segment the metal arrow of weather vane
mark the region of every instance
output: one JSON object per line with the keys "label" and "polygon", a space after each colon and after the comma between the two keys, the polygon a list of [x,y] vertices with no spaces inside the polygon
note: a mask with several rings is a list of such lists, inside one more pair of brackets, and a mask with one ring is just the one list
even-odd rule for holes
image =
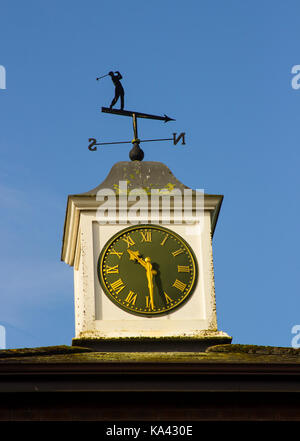
{"label": "metal arrow of weather vane", "polygon": [[[94,138],[89,138],[89,143],[88,149],[91,151],[96,151],[98,146],[118,144],[134,144],[129,154],[130,159],[133,161],[135,160],[142,161],[144,157],[144,153],[140,146],[140,142],[169,141],[173,141],[173,145],[177,145],[180,140],[183,146],[185,143],[185,133],[181,132],[177,137],[177,133],[173,133],[171,138],[151,139],[140,140],[138,136],[137,118],[142,118],[165,121],[163,122],[175,121],[174,119],[167,116],[168,115],[161,116],[153,115],[135,111],[124,110],[124,90],[120,80],[123,78],[119,71],[113,72],[112,71],[107,74],[96,78],[97,81],[110,75],[115,87],[115,95],[109,107],[102,107],[102,112],[117,115],[132,117],[133,125],[134,139],[131,141],[99,142]],[[113,107],[120,98],[120,109],[113,109]]]}

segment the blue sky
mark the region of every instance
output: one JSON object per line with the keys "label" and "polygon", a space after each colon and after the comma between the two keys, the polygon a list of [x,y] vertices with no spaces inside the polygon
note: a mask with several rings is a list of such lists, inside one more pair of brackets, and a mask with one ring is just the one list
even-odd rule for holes
{"label": "blue sky", "polygon": [[300,91],[291,87],[291,67],[300,63],[300,6],[298,1],[261,0],[247,1],[160,0],[146,1],[69,1],[5,0],[1,3],[0,24],[0,64],[6,68],[6,90],[0,90],[0,164],[1,240],[0,257],[1,271],[0,324],[6,328],[7,347],[22,347],[70,344],[74,333],[73,292],[73,270],[59,260],[67,195],[85,192],[101,183],[115,162],[128,160],[128,145],[122,145],[91,152],[87,149],[89,137],[107,141],[132,139],[132,128],[129,119],[102,114],[99,109],[110,104],[114,90],[109,78],[96,82],[95,77],[116,69],[122,73],[126,108],[149,113],[167,114],[177,120],[167,125],[146,120],[139,123],[140,136],[146,139],[172,136],[173,131],[186,131],[186,146],[173,147],[171,143],[144,144],[145,160],[160,161],[166,164],[177,178],[190,187],[204,189],[207,194],[224,194],[224,202],[213,241],[218,322],[219,328],[233,336],[233,343],[291,346],[291,327],[300,323],[299,271],[299,179]]}

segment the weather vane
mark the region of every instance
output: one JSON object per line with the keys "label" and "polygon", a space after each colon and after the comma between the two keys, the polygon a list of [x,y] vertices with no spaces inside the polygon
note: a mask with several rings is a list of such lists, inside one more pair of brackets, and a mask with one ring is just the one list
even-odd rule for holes
{"label": "weather vane", "polygon": [[[107,74],[96,78],[97,81],[108,76],[110,76],[115,87],[115,95],[109,107],[102,107],[102,112],[112,114],[132,117],[133,125],[134,139],[131,141],[99,142],[94,138],[89,138],[89,143],[88,149],[91,151],[97,151],[97,146],[132,143],[133,146],[129,154],[130,159],[133,161],[135,160],[142,161],[144,157],[144,153],[140,146],[140,142],[169,141],[173,141],[174,146],[181,140],[182,145],[185,145],[185,133],[181,132],[177,137],[177,133],[173,133],[171,138],[147,139],[142,140],[138,138],[138,133],[137,118],[144,118],[148,119],[161,120],[165,122],[174,121],[176,120],[165,115],[161,116],[148,114],[136,111],[124,110],[124,97],[125,95],[123,87],[120,81],[123,78],[119,71],[112,72],[111,71]],[[120,98],[120,109],[113,109],[113,107]]]}

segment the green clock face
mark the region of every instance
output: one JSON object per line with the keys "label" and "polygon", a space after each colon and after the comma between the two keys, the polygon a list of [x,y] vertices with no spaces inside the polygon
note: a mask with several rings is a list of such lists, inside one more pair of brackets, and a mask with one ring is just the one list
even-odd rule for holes
{"label": "green clock face", "polygon": [[197,280],[197,263],[193,252],[189,245],[177,234],[167,228],[151,225],[139,225],[124,229],[112,237],[105,245],[99,257],[98,264],[98,274],[101,285],[106,294],[116,305],[130,313],[146,316],[151,316],[166,313],[178,307],[191,296]]}

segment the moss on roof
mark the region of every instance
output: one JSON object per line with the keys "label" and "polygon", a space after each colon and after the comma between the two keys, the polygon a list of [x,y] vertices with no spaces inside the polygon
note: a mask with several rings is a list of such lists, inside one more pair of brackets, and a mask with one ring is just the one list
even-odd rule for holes
{"label": "moss on roof", "polygon": [[22,363],[32,363],[36,364],[53,363],[118,363],[202,363],[222,364],[231,363],[241,364],[245,363],[258,364],[300,364],[300,349],[264,346],[246,345],[233,344],[233,345],[225,344],[227,345],[219,345],[208,348],[205,352],[95,352],[91,349],[71,346],[60,346],[36,348],[12,349],[0,351],[0,364]]}
{"label": "moss on roof", "polygon": [[207,349],[207,352],[229,353],[233,354],[234,353],[254,354],[267,355],[272,355],[293,356],[300,357],[300,349],[296,349],[291,347],[278,347],[268,346],[250,345],[234,344],[229,345],[220,345],[212,346]]}
{"label": "moss on roof", "polygon": [[4,358],[32,357],[35,356],[48,356],[66,354],[70,354],[87,352],[91,352],[92,349],[73,346],[60,345],[62,346],[39,347],[35,348],[26,348],[8,349],[0,350],[0,361]]}

